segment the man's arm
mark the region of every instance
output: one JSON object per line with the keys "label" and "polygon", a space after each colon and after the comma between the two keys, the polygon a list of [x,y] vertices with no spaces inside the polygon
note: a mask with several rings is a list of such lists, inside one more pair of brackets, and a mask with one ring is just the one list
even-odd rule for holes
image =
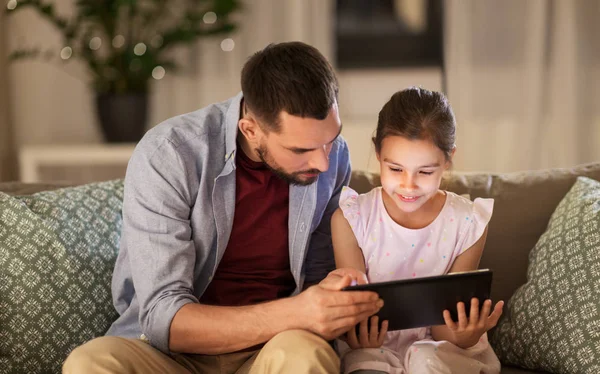
{"label": "man's arm", "polygon": [[350,283],[350,279],[332,277],[326,282],[291,298],[246,307],[221,307],[201,305],[193,293],[193,281],[196,257],[189,218],[191,207],[195,199],[193,191],[198,183],[195,170],[188,170],[172,145],[165,141],[158,147],[142,141],[130,162],[125,185],[123,238],[130,259],[132,276],[140,311],[139,318],[141,329],[152,345],[167,353],[171,351],[206,354],[226,353],[249,347],[266,341],[281,331],[297,328],[309,330],[326,338],[332,338],[378,310],[378,296],[373,293],[350,293],[335,291]]}
{"label": "man's arm", "polygon": [[187,180],[189,171],[170,142],[147,136],[138,144],[130,160],[126,174],[123,207],[123,225],[121,243],[121,249],[126,250],[134,288],[139,307],[139,322],[142,333],[148,338],[151,344],[165,353],[169,352],[169,331],[172,318],[183,305],[199,302],[193,294],[193,277],[196,254],[189,217],[194,196],[189,192],[193,190],[192,181]]}
{"label": "man's arm", "polygon": [[335,338],[380,309],[383,304],[373,292],[339,292],[340,289],[350,284],[351,280],[349,276],[338,276],[333,274],[320,284],[292,297],[250,306],[236,307],[225,307],[191,304],[184,305],[175,316],[171,325],[170,351],[204,354],[220,354],[232,352],[266,342],[279,333],[287,330],[298,329],[308,330],[328,340]]}

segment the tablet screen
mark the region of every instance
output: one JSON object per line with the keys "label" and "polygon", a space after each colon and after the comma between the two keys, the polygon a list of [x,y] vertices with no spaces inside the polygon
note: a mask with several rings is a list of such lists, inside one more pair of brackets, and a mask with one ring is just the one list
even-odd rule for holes
{"label": "tablet screen", "polygon": [[344,291],[360,291],[365,290],[377,292],[384,301],[384,306],[377,314],[380,321],[389,320],[388,331],[407,329],[445,324],[442,313],[445,309],[449,310],[454,321],[457,321],[457,315],[456,304],[460,301],[464,302],[468,314],[470,307],[470,300],[474,297],[478,297],[481,306],[484,301],[490,297],[492,276],[492,271],[487,269],[420,278],[415,278],[345,287]]}

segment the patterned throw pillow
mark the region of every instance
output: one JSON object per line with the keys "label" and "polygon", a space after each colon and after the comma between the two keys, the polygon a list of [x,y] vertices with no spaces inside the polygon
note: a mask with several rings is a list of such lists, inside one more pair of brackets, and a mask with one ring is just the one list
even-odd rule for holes
{"label": "patterned throw pillow", "polygon": [[12,197],[0,192],[0,372],[5,373],[60,373],[63,361],[72,349],[90,339],[104,334],[116,316],[111,299],[111,276],[117,253],[122,219],[121,214],[123,183],[119,180],[38,193],[30,196]]}
{"label": "patterned throw pillow", "polygon": [[555,373],[600,374],[600,182],[580,176],[574,185],[557,207],[550,220],[547,230],[541,237],[529,256],[527,283],[520,287],[511,298],[493,337],[492,342],[496,352],[503,363]]}

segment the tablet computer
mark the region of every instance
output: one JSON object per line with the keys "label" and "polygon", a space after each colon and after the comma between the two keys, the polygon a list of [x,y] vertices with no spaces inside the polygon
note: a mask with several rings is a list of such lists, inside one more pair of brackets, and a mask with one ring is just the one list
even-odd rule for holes
{"label": "tablet computer", "polygon": [[465,303],[467,317],[470,309],[470,302],[473,297],[478,298],[481,306],[485,300],[490,298],[492,275],[492,270],[486,269],[473,271],[454,273],[436,276],[416,278],[344,287],[344,291],[375,291],[384,301],[384,305],[377,314],[380,323],[388,319],[388,331],[399,330],[445,324],[443,317],[443,310],[449,310],[454,321],[457,321],[457,304],[460,300]]}

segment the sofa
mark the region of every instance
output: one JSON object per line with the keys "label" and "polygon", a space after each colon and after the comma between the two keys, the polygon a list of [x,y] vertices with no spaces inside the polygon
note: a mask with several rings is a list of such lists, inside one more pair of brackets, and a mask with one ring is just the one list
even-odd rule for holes
{"label": "sofa", "polygon": [[[110,300],[111,269],[117,254],[121,220],[120,211],[123,188],[121,180],[78,186],[43,184],[0,183],[0,332],[0,373],[47,373],[60,372],[60,366],[68,352],[79,344],[103,333],[116,316]],[[499,174],[451,172],[444,178],[443,188],[461,194],[468,194],[471,198],[490,197],[495,199],[494,213],[489,225],[488,237],[480,267],[493,269],[492,299],[507,301],[526,280],[529,253],[545,230],[554,209],[580,175],[600,181],[600,162],[570,168]],[[349,184],[359,192],[366,192],[379,183],[377,174],[355,171]],[[534,373],[524,369],[503,365],[502,374]]]}

